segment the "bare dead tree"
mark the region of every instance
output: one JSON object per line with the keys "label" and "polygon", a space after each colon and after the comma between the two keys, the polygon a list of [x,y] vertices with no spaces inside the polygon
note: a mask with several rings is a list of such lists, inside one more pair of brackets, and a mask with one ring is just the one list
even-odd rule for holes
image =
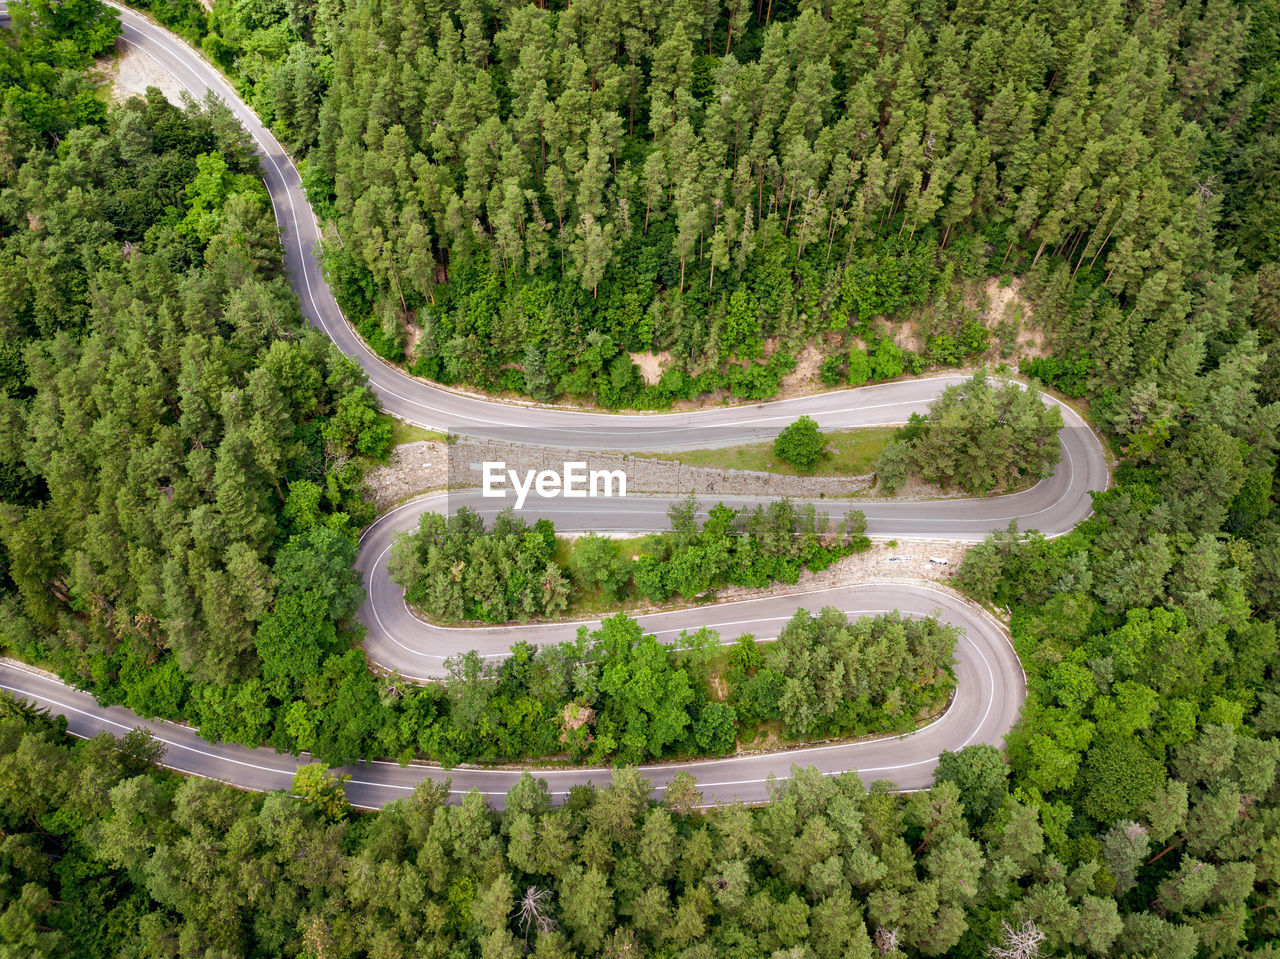
{"label": "bare dead tree", "polygon": [[1001,920],[1003,946],[988,945],[988,955],[995,959],[1039,959],[1041,944],[1047,939],[1046,934],[1041,931],[1030,921],[1025,921],[1015,929],[1007,921]]}
{"label": "bare dead tree", "polygon": [[875,939],[875,944],[881,956],[885,956],[899,951],[899,934],[897,929],[888,929],[881,926],[876,928]]}
{"label": "bare dead tree", "polygon": [[530,927],[536,927],[541,935],[554,931],[556,924],[549,911],[551,896],[551,891],[530,885],[519,901],[516,912],[516,917],[523,927],[525,940],[527,944]]}

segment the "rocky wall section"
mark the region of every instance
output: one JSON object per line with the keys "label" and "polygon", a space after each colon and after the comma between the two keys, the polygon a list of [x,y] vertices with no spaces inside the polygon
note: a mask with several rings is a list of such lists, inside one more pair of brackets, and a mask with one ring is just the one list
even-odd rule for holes
{"label": "rocky wall section", "polygon": [[840,498],[866,494],[872,485],[873,475],[838,477],[796,477],[762,472],[694,466],[649,457],[591,451],[580,452],[482,440],[461,440],[455,443],[421,442],[398,445],[389,464],[372,470],[365,481],[380,512],[418,493],[448,487],[480,486],[480,463],[503,462],[521,469],[560,470],[566,462],[586,462],[592,470],[623,470],[627,477],[627,488],[630,493],[691,492],[700,495],[760,497],[765,499],[829,497]]}

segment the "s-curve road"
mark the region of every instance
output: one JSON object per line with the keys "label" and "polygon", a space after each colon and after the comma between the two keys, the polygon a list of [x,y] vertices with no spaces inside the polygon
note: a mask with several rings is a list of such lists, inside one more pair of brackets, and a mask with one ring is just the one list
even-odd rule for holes
{"label": "s-curve road", "polygon": [[[1022,670],[999,622],[951,593],[916,585],[884,583],[813,594],[782,596],[642,618],[644,625],[663,639],[673,638],[681,628],[705,625],[722,630],[727,639],[746,631],[771,637],[797,607],[832,605],[857,615],[895,609],[914,615],[936,615],[964,631],[955,651],[956,694],[946,712],[935,722],[907,736],[697,762],[663,764],[644,768],[644,773],[659,790],[681,769],[695,775],[705,803],[765,800],[770,776],[786,779],[795,764],[834,774],[856,769],[866,783],[885,778],[904,790],[930,786],[938,754],[974,743],[1000,744],[1019,714],[1025,696]],[[163,762],[171,768],[253,789],[287,789],[300,760],[267,749],[208,743],[193,729],[165,722],[146,721],[122,707],[102,707],[88,694],[12,663],[0,662],[0,687],[66,716],[71,733],[87,737],[106,731],[121,735],[134,727],[145,726],[167,746]],[[475,789],[497,806],[522,773],[516,769],[457,767],[450,771],[424,764],[378,763],[359,764],[342,770],[352,776],[347,791],[352,803],[374,808],[408,795],[423,779],[449,780],[455,797]],[[573,626],[452,630],[428,628],[441,643],[434,653],[473,648],[498,653],[517,637],[537,641],[572,635]],[[562,799],[573,785],[610,780],[608,769],[532,769],[535,775],[548,781],[553,797]],[[440,671],[437,658],[431,671]]]}
{"label": "s-curve road", "polygon": [[[424,512],[450,512],[464,504],[489,520],[507,501],[481,498],[476,490],[428,494],[389,510],[363,533],[356,565],[362,572],[367,599],[357,614],[366,628],[365,649],[373,663],[419,681],[443,677],[446,657],[473,649],[488,657],[499,657],[521,639],[538,645],[573,638],[578,623],[469,627],[443,627],[420,620],[407,608],[401,588],[392,581],[388,568],[393,544],[401,534],[416,529]],[[811,503],[835,522],[852,506],[866,513],[870,535],[887,538],[974,541],[1028,514],[1019,512],[1043,487],[1057,489],[1064,497],[1042,509],[1050,532],[1064,531],[1089,514],[1088,475],[1072,478],[1071,462],[1065,459],[1053,477],[1022,493],[990,498],[915,502],[824,500]],[[814,611],[826,605],[867,614],[896,610],[924,615],[939,609],[953,624],[967,628],[973,622],[950,618],[958,607],[939,605],[939,596],[956,597],[920,586],[872,584],[640,616],[644,628],[664,641],[704,625],[717,629],[727,643],[746,631],[761,639],[775,639],[779,627],[800,607]],[[640,534],[669,528],[668,507],[684,497],[673,495],[638,495],[621,498],[542,499],[517,514],[528,523],[543,517],[552,520],[560,533]],[[698,505],[752,506],[757,500],[733,497],[703,497]],[[1078,502],[1068,495],[1077,486],[1083,487]]]}
{"label": "s-curve road", "polygon": [[[835,392],[772,403],[686,413],[622,416],[505,403],[428,384],[378,360],[347,323],[321,274],[316,255],[320,232],[292,160],[217,71],[180,39],[132,10],[118,7],[124,41],[153,59],[199,101],[210,94],[223,101],[245,127],[261,154],[264,177],[281,230],[285,262],[306,317],[363,367],[387,411],[425,427],[509,439],[520,430],[526,442],[583,449],[665,449],[727,445],[774,435],[785,424],[806,413],[827,429],[903,422],[959,377],[939,377]],[[976,743],[1000,744],[1018,716],[1025,695],[1023,674],[1002,627],[992,617],[949,592],[916,584],[878,583],[817,593],[772,597],[643,617],[643,625],[664,640],[703,624],[720,630],[727,640],[745,631],[770,638],[796,609],[831,605],[856,615],[897,609],[912,615],[936,615],[963,630],[956,657],[957,693],[944,716],[907,737],[647,768],[646,773],[660,787],[682,768],[694,772],[706,802],[765,799],[769,776],[785,777],[794,763],[833,773],[856,769],[866,781],[886,778],[905,790],[930,785],[938,753]],[[1014,519],[1051,535],[1062,534],[1091,511],[1090,491],[1106,487],[1105,454],[1093,433],[1075,413],[1064,406],[1063,456],[1055,476],[1022,493],[979,500],[862,504],[873,534],[973,541]],[[369,629],[368,651],[374,661],[420,679],[438,676],[445,656],[472,648],[498,656],[517,638],[543,643],[572,635],[573,625],[445,629],[415,620],[386,576],[385,559],[394,532],[412,527],[423,510],[442,505],[430,496],[389,513],[365,534],[359,560],[370,598],[359,614]],[[145,726],[167,745],[165,761],[172,768],[254,789],[287,788],[299,761],[272,751],[204,741],[190,727],[144,720],[124,708],[99,706],[91,696],[17,664],[0,663],[0,687],[66,716],[72,733],[87,736]],[[521,771],[370,763],[352,767],[348,792],[355,803],[372,808],[405,796],[423,779],[451,779],[455,794],[475,789],[499,803]],[[668,497],[631,497],[624,502],[586,499],[554,517],[563,531],[587,529],[640,531],[665,527]],[[608,780],[608,770],[535,770],[560,797],[574,784]],[[820,506],[837,515],[848,506],[828,501]]]}

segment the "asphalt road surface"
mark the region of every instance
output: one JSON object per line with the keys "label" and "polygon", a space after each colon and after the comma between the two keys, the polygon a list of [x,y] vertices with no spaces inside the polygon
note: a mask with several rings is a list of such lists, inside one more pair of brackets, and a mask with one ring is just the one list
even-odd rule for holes
{"label": "asphalt road surface", "polygon": [[[221,76],[183,41],[134,11],[119,7],[123,40],[149,55],[200,101],[211,92],[229,106],[262,153],[264,177],[280,227],[287,268],[307,318],[361,365],[388,412],[425,427],[581,449],[666,449],[720,446],[769,437],[801,414],[813,416],[824,429],[893,424],[924,408],[956,375],[905,381],[769,403],[684,413],[620,416],[497,401],[428,384],[384,363],[371,352],[341,315],[316,260],[319,230],[290,157]],[[644,770],[659,789],[679,770],[694,772],[706,803],[767,799],[770,778],[785,779],[794,765],[812,766],[831,774],[856,769],[866,782],[885,778],[904,790],[930,786],[938,753],[976,743],[1002,744],[1025,699],[1024,675],[1004,629],[993,617],[949,592],[917,584],[878,583],[667,612],[639,618],[646,629],[667,641],[686,629],[711,626],[728,641],[745,632],[770,639],[797,608],[833,606],[854,615],[896,610],[912,615],[936,615],[963,630],[956,654],[957,691],[947,711],[931,725],[906,736],[701,762],[662,764]],[[975,500],[862,504],[872,535],[974,541],[1014,520],[1052,536],[1065,532],[1091,512],[1090,492],[1107,486],[1106,458],[1095,435],[1073,410],[1063,406],[1062,460],[1054,476],[1021,493]],[[517,639],[543,643],[570,637],[577,624],[447,628],[416,620],[387,576],[385,562],[394,534],[413,527],[424,510],[444,508],[444,496],[428,496],[391,511],[365,532],[358,560],[370,598],[358,614],[368,629],[367,650],[372,661],[420,680],[440,676],[446,656],[470,649],[498,657]],[[190,727],[143,719],[122,707],[100,707],[90,695],[18,664],[0,662],[0,688],[65,714],[71,732],[82,737],[146,726],[166,745],[166,766],[250,789],[287,788],[301,759],[266,750],[205,741]],[[475,789],[498,805],[522,770],[375,763],[349,767],[351,801],[372,808],[405,796],[423,779],[450,780],[455,795]],[[670,497],[634,497],[539,504],[527,515],[550,515],[562,531],[637,532],[665,528]],[[534,769],[560,797],[574,784],[609,780],[608,769]],[[816,505],[837,517],[849,505],[826,500]]]}

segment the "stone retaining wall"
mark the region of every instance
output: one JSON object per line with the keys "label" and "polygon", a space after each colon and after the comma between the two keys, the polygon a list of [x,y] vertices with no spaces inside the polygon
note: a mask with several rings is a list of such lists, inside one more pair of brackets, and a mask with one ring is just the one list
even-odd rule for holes
{"label": "stone retaining wall", "polygon": [[593,469],[622,470],[627,474],[628,492],[690,492],[707,495],[776,498],[848,497],[866,493],[872,485],[873,475],[841,477],[799,477],[752,471],[693,466],[650,457],[537,447],[495,441],[463,440],[453,444],[418,442],[396,446],[391,463],[373,470],[366,479],[379,512],[417,493],[447,487],[480,486],[480,473],[469,464],[501,461],[523,469],[551,469],[559,472],[565,462],[584,461]]}

